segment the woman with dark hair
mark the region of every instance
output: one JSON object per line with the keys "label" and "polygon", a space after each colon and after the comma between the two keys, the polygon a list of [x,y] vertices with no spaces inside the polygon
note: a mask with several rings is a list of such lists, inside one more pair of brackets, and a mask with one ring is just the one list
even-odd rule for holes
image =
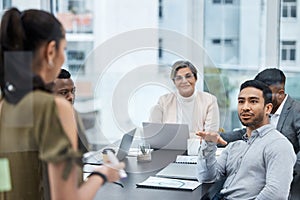
{"label": "woman with dark hair", "polygon": [[188,124],[190,132],[190,137],[196,137],[195,134],[196,132],[204,130],[217,131],[219,130],[219,110],[216,97],[206,92],[198,91],[195,88],[196,83],[197,79],[197,69],[191,62],[183,60],[179,60],[173,64],[171,73],[170,77],[176,87],[177,91],[161,96],[158,102],[152,109],[150,119],[151,122],[164,123],[181,123]]}
{"label": "woman with dark hair", "polygon": [[101,185],[107,181],[111,182],[119,179],[118,170],[124,168],[123,163],[117,166],[102,166],[96,169],[84,184],[78,185],[80,167],[78,167],[82,156],[77,149],[77,129],[72,105],[63,98],[52,95],[48,85],[57,77],[64,62],[64,50],[66,46],[65,32],[61,24],[54,16],[47,12],[33,9],[21,12],[14,7],[4,13],[1,23],[0,36],[0,85],[1,89],[0,110],[0,157],[9,160],[12,187],[11,191],[0,193],[0,199],[28,199],[32,200],[39,199],[92,199]]}

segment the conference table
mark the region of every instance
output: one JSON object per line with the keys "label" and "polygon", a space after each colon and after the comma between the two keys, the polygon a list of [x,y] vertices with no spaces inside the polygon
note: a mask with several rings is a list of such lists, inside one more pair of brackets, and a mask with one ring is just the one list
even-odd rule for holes
{"label": "conference table", "polygon": [[113,183],[108,183],[101,187],[97,193],[95,199],[116,200],[154,200],[163,199],[167,200],[170,199],[175,200],[179,199],[190,200],[200,199],[203,194],[207,191],[211,184],[203,184],[193,191],[180,190],[168,189],[160,189],[144,188],[136,187],[136,184],[145,180],[150,176],[154,176],[158,172],[170,163],[175,161],[177,155],[181,155],[185,153],[185,151],[175,150],[157,150],[152,152],[152,160],[149,162],[138,162],[136,157],[126,157],[124,161],[126,165],[125,171],[128,173],[128,177],[119,181],[122,185],[117,184]]}

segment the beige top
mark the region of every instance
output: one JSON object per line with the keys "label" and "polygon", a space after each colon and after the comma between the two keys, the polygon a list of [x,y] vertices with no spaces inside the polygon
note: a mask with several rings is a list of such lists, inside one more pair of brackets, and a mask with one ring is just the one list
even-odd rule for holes
{"label": "beige top", "polygon": [[[219,110],[216,97],[206,92],[201,92],[199,91],[195,93],[196,96],[194,110],[192,118],[192,127],[188,127],[192,130],[203,131],[203,130],[210,131],[219,131]],[[165,123],[179,123],[177,118],[178,106],[178,98],[175,93],[170,93],[160,97],[158,102],[152,109],[150,117],[150,122]]]}
{"label": "beige top", "polygon": [[71,143],[64,131],[59,118],[57,109],[53,95],[40,91],[34,91],[26,95],[18,104],[14,105],[2,100],[3,103],[0,115],[0,157],[8,158],[10,166],[12,190],[4,193],[0,193],[0,200],[12,200],[29,199],[31,200],[50,199],[49,184],[48,180],[47,165],[48,162],[57,162],[64,161],[67,163],[64,172],[61,177],[63,180],[67,178],[75,161],[79,161],[82,153],[76,152],[72,149]]}

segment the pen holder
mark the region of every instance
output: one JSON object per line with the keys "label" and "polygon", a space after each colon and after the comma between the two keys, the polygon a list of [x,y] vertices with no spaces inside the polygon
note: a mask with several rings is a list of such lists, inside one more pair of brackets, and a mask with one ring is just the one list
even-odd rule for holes
{"label": "pen holder", "polygon": [[139,162],[150,162],[151,160],[151,151],[150,144],[144,143],[142,143],[138,145],[138,149],[137,160]]}

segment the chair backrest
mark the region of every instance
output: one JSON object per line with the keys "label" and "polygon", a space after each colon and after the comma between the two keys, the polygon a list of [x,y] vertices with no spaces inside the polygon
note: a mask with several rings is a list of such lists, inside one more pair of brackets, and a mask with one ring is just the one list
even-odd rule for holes
{"label": "chair backrest", "polygon": [[225,180],[226,182],[226,177],[222,177],[211,186],[206,194],[203,195],[205,196],[202,196],[200,200],[219,200],[223,199],[222,194],[221,196],[220,191],[222,190]]}
{"label": "chair backrest", "polygon": [[98,117],[99,111],[97,110],[89,112],[86,113],[78,112],[78,114],[80,117],[83,123],[83,125],[86,131],[87,130],[93,128],[95,126],[97,115]]}

